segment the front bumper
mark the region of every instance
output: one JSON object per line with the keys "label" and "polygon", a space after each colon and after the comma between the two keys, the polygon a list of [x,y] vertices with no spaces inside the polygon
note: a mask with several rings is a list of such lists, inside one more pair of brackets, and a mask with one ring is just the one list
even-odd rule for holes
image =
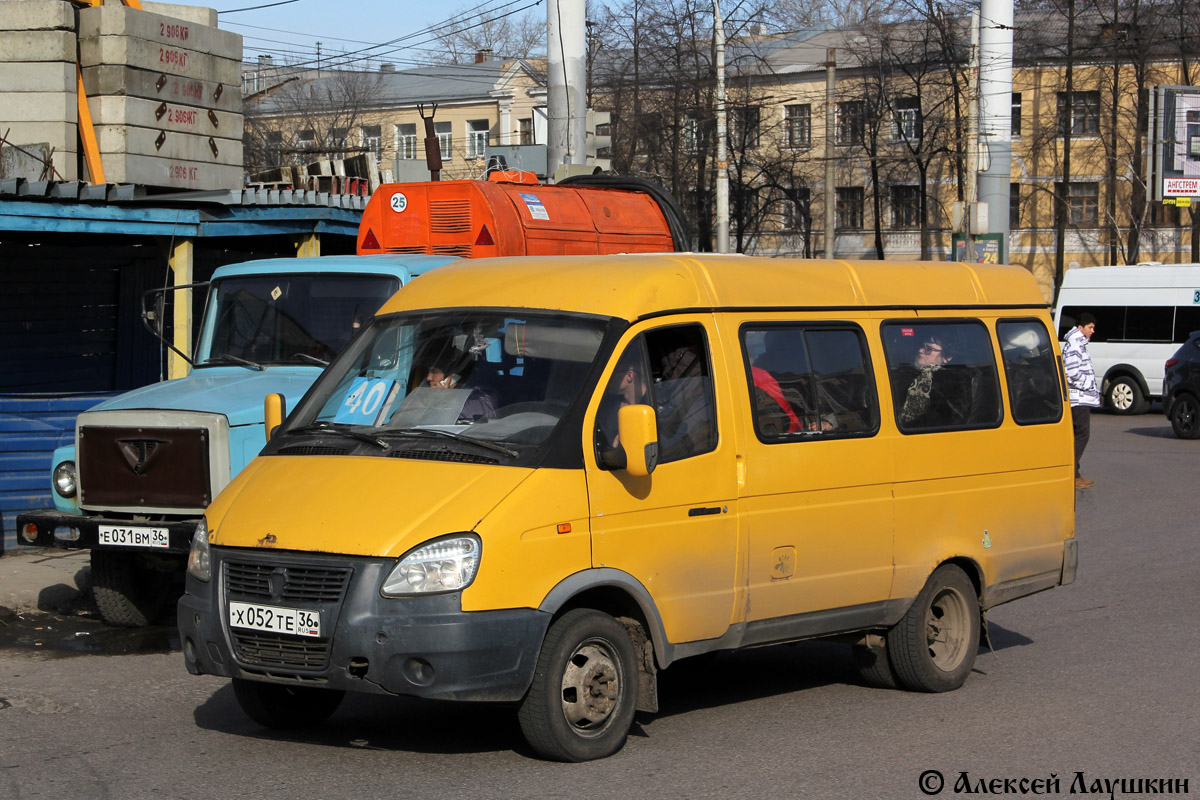
{"label": "front bumper", "polygon": [[[124,552],[139,552],[151,554],[187,554],[190,550],[192,540],[199,518],[164,521],[137,521],[71,514],[54,511],[34,511],[18,515],[16,525],[17,540],[21,544],[42,547],[57,547],[67,549],[103,549]],[[167,529],[167,547],[131,544],[114,545],[100,544],[99,539],[99,529],[102,525],[130,529]],[[72,536],[65,538],[56,536],[55,531],[61,528],[73,529]],[[26,525],[35,525],[37,530],[32,539],[24,532]]]}
{"label": "front bumper", "polygon": [[[360,692],[470,701],[516,701],[525,695],[551,615],[531,608],[478,612],[461,612],[460,593],[394,598],[380,596],[379,587],[396,560],[235,549],[213,547],[211,582],[201,582],[188,576],[187,589],[176,610],[187,670],[195,673]],[[312,638],[230,627],[227,608],[230,600],[315,611],[321,615],[321,636]],[[323,597],[300,589],[319,584],[325,587]]]}

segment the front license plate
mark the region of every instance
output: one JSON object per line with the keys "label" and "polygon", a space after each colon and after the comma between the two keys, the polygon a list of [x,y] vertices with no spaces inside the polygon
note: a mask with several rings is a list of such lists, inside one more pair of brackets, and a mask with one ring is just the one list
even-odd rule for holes
{"label": "front license plate", "polygon": [[169,548],[169,534],[168,529],[162,528],[99,526],[98,533],[98,542],[103,545],[141,547],[164,548]]}
{"label": "front license plate", "polygon": [[231,626],[308,637],[319,637],[321,633],[320,613],[312,610],[296,609],[238,602],[229,602],[229,622]]}

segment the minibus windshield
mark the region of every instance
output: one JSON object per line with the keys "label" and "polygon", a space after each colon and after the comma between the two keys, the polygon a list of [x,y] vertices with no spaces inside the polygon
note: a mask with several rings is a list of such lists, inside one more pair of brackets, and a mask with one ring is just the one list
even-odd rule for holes
{"label": "minibus windshield", "polygon": [[499,461],[546,441],[587,382],[605,336],[608,320],[574,315],[468,309],[403,314],[377,319],[328,369],[281,433],[286,437],[314,434],[362,440],[371,437],[362,454],[396,454],[390,451],[461,450]]}

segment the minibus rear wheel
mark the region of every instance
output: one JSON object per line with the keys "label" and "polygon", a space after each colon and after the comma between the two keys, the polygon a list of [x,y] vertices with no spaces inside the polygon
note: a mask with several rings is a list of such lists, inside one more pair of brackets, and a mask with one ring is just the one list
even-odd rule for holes
{"label": "minibus rear wheel", "polygon": [[302,686],[293,686],[234,678],[232,682],[235,696],[242,710],[255,722],[265,727],[275,729],[293,729],[313,726],[325,721],[339,706],[344,696],[344,691]]}
{"label": "minibus rear wheel", "polygon": [[610,615],[591,609],[572,609],[551,625],[541,647],[532,684],[519,709],[518,717],[522,732],[531,747],[542,757],[559,761],[578,762],[606,757],[620,750],[625,741],[634,716],[638,687],[637,665],[633,643],[625,627]]}
{"label": "minibus rear wheel", "polygon": [[980,617],[978,599],[973,583],[961,568],[952,564],[944,564],[934,571],[906,614],[887,634],[887,645],[892,665],[902,686],[913,691],[942,692],[957,689],[964,683],[974,664],[980,641]]}

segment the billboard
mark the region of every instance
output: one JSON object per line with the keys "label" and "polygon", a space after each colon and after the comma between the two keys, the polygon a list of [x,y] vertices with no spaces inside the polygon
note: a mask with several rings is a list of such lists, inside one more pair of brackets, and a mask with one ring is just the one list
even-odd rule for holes
{"label": "billboard", "polygon": [[1155,90],[1153,141],[1154,197],[1167,205],[1190,205],[1193,198],[1200,199],[1200,87],[1172,86],[1157,86]]}

